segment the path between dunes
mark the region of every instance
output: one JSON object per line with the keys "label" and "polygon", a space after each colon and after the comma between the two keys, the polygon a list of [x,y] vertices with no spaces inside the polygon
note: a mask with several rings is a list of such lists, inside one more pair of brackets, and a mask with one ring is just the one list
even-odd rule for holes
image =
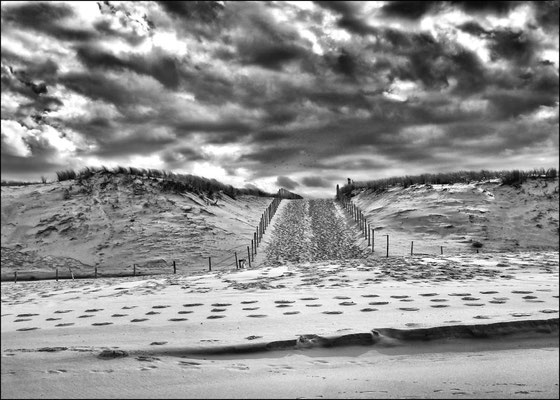
{"label": "path between dunes", "polygon": [[356,227],[344,213],[339,204],[332,200],[324,199],[316,200],[299,200],[283,201],[262,243],[260,257],[257,257],[257,265],[282,265],[287,262],[306,262],[336,260],[344,260],[364,258],[367,254],[366,243],[362,240]]}

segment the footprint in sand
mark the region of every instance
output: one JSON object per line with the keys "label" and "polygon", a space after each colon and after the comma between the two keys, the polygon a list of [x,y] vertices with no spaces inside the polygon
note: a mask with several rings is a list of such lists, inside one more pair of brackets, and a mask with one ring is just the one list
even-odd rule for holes
{"label": "footprint in sand", "polygon": [[139,306],[123,306],[122,309],[127,309],[125,310],[132,309],[137,307]]}
{"label": "footprint in sand", "polygon": [[148,318],[139,318],[137,319],[133,319],[129,322],[133,322],[133,323],[137,322],[141,322],[149,320]]}
{"label": "footprint in sand", "polygon": [[59,314],[62,313],[66,313],[74,311],[75,310],[58,310],[56,311],[53,312]]}
{"label": "footprint in sand", "polygon": [[281,308],[292,307],[292,305],[288,304],[279,304],[275,306],[277,307],[275,308]]}
{"label": "footprint in sand", "polygon": [[491,319],[491,317],[489,316],[482,315],[478,315],[473,317],[475,319]]}
{"label": "footprint in sand", "polygon": [[346,296],[336,296],[332,297],[335,299],[339,299],[343,300],[346,299],[350,299],[350,297]]}
{"label": "footprint in sand", "polygon": [[523,291],[515,290],[510,293],[519,294],[530,294],[534,292],[530,291]]}
{"label": "footprint in sand", "polygon": [[558,313],[559,311],[555,309],[543,309],[545,310],[540,310],[539,312],[548,314],[551,313]]}
{"label": "footprint in sand", "polygon": [[285,315],[293,315],[298,314],[301,312],[299,311],[289,311],[282,313]]}
{"label": "footprint in sand", "polygon": [[183,367],[188,367],[192,368],[199,369],[199,367],[197,367],[203,364],[197,362],[191,361],[179,361],[178,364]]}
{"label": "footprint in sand", "polygon": [[436,293],[423,293],[418,295],[425,297],[430,297],[437,296],[440,294]]}
{"label": "footprint in sand", "polygon": [[33,319],[29,318],[19,318],[21,319],[16,319],[12,322],[21,322],[30,321]]}
{"label": "footprint in sand", "polygon": [[339,303],[339,305],[346,306],[351,306],[356,305],[356,303],[352,301],[346,301]]}
{"label": "footprint in sand", "polygon": [[111,317],[116,317],[114,318],[119,317],[124,317],[129,315],[127,314],[120,314],[116,313],[118,314],[112,314]]}
{"label": "footprint in sand", "polygon": [[230,306],[233,304],[229,303],[215,303],[211,305],[214,307],[225,307]]}
{"label": "footprint in sand", "polygon": [[179,311],[178,314],[189,314],[194,312],[191,310],[185,310],[183,311]]}
{"label": "footprint in sand", "polygon": [[364,294],[366,295],[361,295],[361,297],[368,298],[374,298],[379,297],[379,295],[373,294]]}
{"label": "footprint in sand", "polygon": [[407,298],[410,296],[406,295],[394,295],[389,297],[392,297],[390,298],[401,299]]}
{"label": "footprint in sand", "polygon": [[299,299],[303,301],[309,301],[316,300],[319,298],[315,297],[304,297],[302,298]]}
{"label": "footprint in sand", "polygon": [[94,315],[81,315],[76,318],[85,318],[94,317]]}
{"label": "footprint in sand", "polygon": [[406,298],[405,299],[401,299],[398,301],[403,302],[413,302],[414,300],[415,299]]}
{"label": "footprint in sand", "polygon": [[138,369],[141,371],[148,371],[153,369],[157,369],[157,366],[153,365],[147,365],[149,366],[144,366]]}
{"label": "footprint in sand", "polygon": [[161,314],[160,312],[154,311],[150,311],[145,314],[146,315],[154,315]]}
{"label": "footprint in sand", "polygon": [[259,309],[261,307],[244,307],[246,308],[242,308],[242,310],[249,311],[251,311]]}
{"label": "footprint in sand", "polygon": [[160,358],[151,356],[139,356],[135,358],[137,361],[146,362],[160,361]]}
{"label": "footprint in sand", "polygon": [[364,312],[369,312],[378,311],[378,309],[376,308],[364,308],[359,311]]}
{"label": "footprint in sand", "polygon": [[15,316],[17,317],[28,317],[37,316],[40,314],[34,314],[28,313],[30,314],[19,314]]}
{"label": "footprint in sand", "polygon": [[234,364],[229,367],[227,367],[227,369],[242,370],[249,370],[249,366],[242,364]]}
{"label": "footprint in sand", "polygon": [[58,374],[65,373],[68,371],[64,369],[59,369],[57,370],[47,370],[46,373],[54,374]]}
{"label": "footprint in sand", "polygon": [[528,296],[524,296],[521,298],[526,300],[529,299],[535,299],[539,298],[537,296],[527,295]]}
{"label": "footprint in sand", "polygon": [[340,311],[324,311],[321,313],[325,314],[332,315],[342,314],[344,312]]}
{"label": "footprint in sand", "polygon": [[450,300],[446,299],[442,299],[438,298],[436,299],[430,299],[431,302],[447,302]]}
{"label": "footprint in sand", "polygon": [[464,303],[464,305],[469,306],[477,306],[475,307],[481,306],[485,306],[485,304],[483,303]]}
{"label": "footprint in sand", "polygon": [[27,331],[41,329],[37,327],[29,327],[27,328],[20,328],[15,331]]}
{"label": "footprint in sand", "polygon": [[54,326],[56,327],[62,327],[71,326],[75,324],[73,323],[61,323],[56,325]]}
{"label": "footprint in sand", "polygon": [[114,324],[111,322],[95,322],[97,323],[92,323],[92,326],[102,326]]}
{"label": "footprint in sand", "polygon": [[276,304],[290,304],[295,303],[295,301],[283,300],[278,300],[273,302]]}
{"label": "footprint in sand", "polygon": [[435,308],[442,308],[449,307],[449,305],[445,304],[437,304],[433,305],[430,305],[430,307]]}
{"label": "footprint in sand", "polygon": [[510,315],[514,317],[526,317],[531,316],[531,313],[511,313]]}
{"label": "footprint in sand", "polygon": [[494,291],[480,291],[481,294],[496,294],[500,292]]}
{"label": "footprint in sand", "polygon": [[157,341],[150,343],[150,345],[164,345],[168,343],[167,341]]}
{"label": "footprint in sand", "polygon": [[471,296],[471,293],[451,293],[447,295],[450,296],[459,296],[457,297]]}
{"label": "footprint in sand", "polygon": [[151,308],[155,309],[161,309],[171,307],[168,305],[156,305]]}
{"label": "footprint in sand", "polygon": [[399,310],[406,311],[419,311],[419,308],[411,307],[402,307],[400,308],[399,309]]}
{"label": "footprint in sand", "polygon": [[224,315],[211,315],[206,318],[208,319],[216,319],[223,318],[226,316]]}
{"label": "footprint in sand", "polygon": [[490,302],[488,303],[495,304],[504,304],[507,302],[504,300],[491,300],[487,302]]}
{"label": "footprint in sand", "polygon": [[323,305],[321,304],[307,304],[304,306],[309,307],[320,307]]}
{"label": "footprint in sand", "polygon": [[256,303],[259,301],[257,300],[249,300],[247,301],[241,301],[241,304],[251,304]]}
{"label": "footprint in sand", "polygon": [[83,311],[87,313],[88,312],[94,312],[101,311],[104,309],[86,309],[88,310]]}
{"label": "footprint in sand", "polygon": [[268,316],[264,314],[249,314],[251,315],[247,315],[247,317],[256,318],[263,318]]}
{"label": "footprint in sand", "polygon": [[259,336],[251,335],[247,337],[244,339],[250,340],[254,340],[260,338],[262,338],[262,336]]}
{"label": "footprint in sand", "polygon": [[210,310],[212,311],[210,312],[223,312],[228,310],[224,308],[214,308]]}
{"label": "footprint in sand", "polygon": [[202,306],[205,304],[201,303],[191,303],[189,304],[183,304],[183,307],[193,307]]}
{"label": "footprint in sand", "polygon": [[182,321],[186,321],[189,319],[185,318],[172,318],[168,320],[170,321],[177,322]]}
{"label": "footprint in sand", "polygon": [[372,305],[386,305],[390,303],[388,302],[381,301],[379,302],[370,302],[367,304]]}
{"label": "footprint in sand", "polygon": [[52,321],[61,320],[61,318],[47,318],[46,321]]}

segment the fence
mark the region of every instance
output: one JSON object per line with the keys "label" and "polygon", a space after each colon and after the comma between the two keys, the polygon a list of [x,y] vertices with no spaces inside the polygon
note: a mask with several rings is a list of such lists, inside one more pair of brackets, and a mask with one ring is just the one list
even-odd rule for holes
{"label": "fence", "polygon": [[[361,209],[351,201],[341,196],[337,196],[338,202],[342,205],[344,209],[356,223],[360,232],[363,236],[364,241],[367,241],[367,248],[371,247],[371,252],[375,254],[376,244],[378,249],[381,248],[380,254],[389,258],[391,241],[389,234],[376,234],[375,229]],[[435,244],[427,244],[425,240],[411,240],[409,244],[403,242],[402,238],[397,238],[399,249],[410,246],[410,253],[407,252],[403,254],[401,250],[400,255],[443,255],[445,250],[449,250],[448,246],[441,243]],[[479,254],[479,247],[473,246],[474,250]]]}
{"label": "fence", "polygon": [[[209,271],[218,267],[235,267],[235,269],[239,269],[247,267],[251,267],[260,244],[267,229],[281,202],[281,198],[275,197],[262,214],[250,241],[250,245],[241,245],[225,250],[232,254],[218,260],[211,256],[207,257]],[[172,273],[177,274],[177,262],[173,259],[171,268],[167,263],[151,268],[147,271],[135,262],[122,271],[100,274],[97,266],[93,267],[85,265],[73,268],[63,267],[56,267],[54,273],[54,280],[73,279],[86,279],[102,277],[119,277],[140,276]],[[5,273],[1,274],[1,281],[29,281],[53,279],[53,270],[19,270],[9,274]]]}

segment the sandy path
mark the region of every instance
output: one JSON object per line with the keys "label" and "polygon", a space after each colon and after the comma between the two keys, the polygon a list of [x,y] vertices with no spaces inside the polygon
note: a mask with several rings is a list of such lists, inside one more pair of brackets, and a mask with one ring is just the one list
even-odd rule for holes
{"label": "sandy path", "polygon": [[281,215],[274,225],[274,230],[270,231],[271,238],[261,252],[266,252],[265,265],[281,265],[286,262],[308,262],[324,260],[338,260],[362,258],[366,255],[365,246],[359,246],[358,238],[359,234],[356,228],[349,224],[345,217],[337,208],[335,201],[322,199],[320,200],[300,200],[284,201],[285,206],[277,212]]}

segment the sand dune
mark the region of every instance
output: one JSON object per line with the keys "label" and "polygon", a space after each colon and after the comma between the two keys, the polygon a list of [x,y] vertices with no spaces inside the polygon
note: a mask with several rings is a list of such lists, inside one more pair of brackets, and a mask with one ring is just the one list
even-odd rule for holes
{"label": "sand dune", "polygon": [[44,396],[61,397],[131,398],[135,397],[240,398],[300,397],[369,398],[435,397],[497,398],[558,397],[558,352],[559,274],[557,249],[385,257],[371,250],[341,206],[329,200],[283,200],[263,240],[251,268],[130,277],[23,282],[2,282],[2,397],[18,398]]}

